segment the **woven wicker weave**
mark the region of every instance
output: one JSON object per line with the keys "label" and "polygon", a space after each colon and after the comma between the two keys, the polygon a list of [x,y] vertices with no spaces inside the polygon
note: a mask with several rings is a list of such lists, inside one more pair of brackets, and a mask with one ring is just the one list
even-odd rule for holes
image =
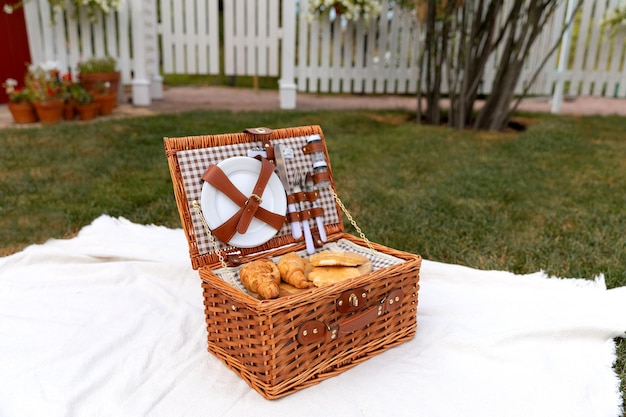
{"label": "woven wicker weave", "polygon": [[[188,240],[193,267],[199,270],[203,291],[208,338],[208,350],[267,399],[275,399],[315,384],[343,372],[375,355],[412,338],[415,334],[421,257],[357,238],[344,232],[342,221],[325,225],[329,240],[334,242],[345,240],[366,250],[397,258],[398,262],[365,275],[320,288],[314,288],[272,300],[260,300],[240,290],[214,273],[222,266],[216,252],[199,253],[197,242],[199,232],[193,221],[192,201],[186,189],[178,160],[179,153],[192,149],[210,148],[236,144],[259,143],[259,137],[246,133],[165,139],[165,146],[181,221]],[[400,304],[383,314],[373,320],[366,322],[347,334],[310,343],[301,342],[302,327],[314,320],[322,322],[328,331],[351,320],[360,323],[360,317],[381,305],[395,301],[387,296],[393,292],[400,295]],[[264,245],[249,249],[236,249],[246,261],[269,257],[277,257],[289,252],[304,249],[304,244],[293,239],[290,234],[283,231]],[[303,137],[313,134],[323,135],[319,126],[303,127],[277,130],[262,139],[268,141]],[[343,294],[351,294],[357,290],[361,301],[359,308],[349,313],[343,313],[338,310],[338,297]]]}

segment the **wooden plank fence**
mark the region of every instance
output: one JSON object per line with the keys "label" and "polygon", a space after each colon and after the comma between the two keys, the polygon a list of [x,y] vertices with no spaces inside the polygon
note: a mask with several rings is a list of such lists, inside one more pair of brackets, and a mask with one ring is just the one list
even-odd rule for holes
{"label": "wooden plank fence", "polygon": [[[417,65],[422,33],[414,12],[402,10],[390,0],[381,0],[384,12],[380,18],[368,21],[350,22],[334,15],[321,19],[307,17],[308,0],[127,0],[120,11],[90,22],[83,13],[78,20],[70,17],[71,10],[54,25],[50,25],[50,11],[47,0],[32,0],[25,4],[31,54],[35,63],[50,60],[60,61],[66,67],[73,68],[81,58],[110,54],[118,59],[124,83],[139,88],[151,85],[150,99],[159,97],[158,86],[162,73],[243,75],[280,77],[280,89],[291,88],[300,92],[384,94],[414,94],[417,88],[418,70]],[[605,12],[617,6],[621,0],[584,0],[568,53],[559,50],[549,59],[530,90],[530,94],[550,96],[562,86],[567,94],[626,98],[625,38],[622,30],[612,37],[599,23]],[[559,41],[569,0],[564,0],[534,46],[517,88],[520,93],[543,60],[546,52]],[[488,66],[481,92],[489,95],[497,54]]]}

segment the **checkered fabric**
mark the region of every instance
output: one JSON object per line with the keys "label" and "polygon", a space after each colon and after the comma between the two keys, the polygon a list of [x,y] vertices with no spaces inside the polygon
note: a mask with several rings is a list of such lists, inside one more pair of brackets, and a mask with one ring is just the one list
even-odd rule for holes
{"label": "checkered fabric", "polygon": [[[213,253],[214,249],[199,217],[193,207],[194,200],[200,202],[204,182],[201,177],[211,164],[215,164],[232,157],[248,155],[248,151],[256,147],[262,147],[263,143],[261,141],[242,144],[233,144],[222,146],[181,151],[177,152],[177,156],[185,191],[191,214],[199,254]],[[312,172],[312,160],[310,155],[305,155],[301,150],[306,144],[306,136],[280,139],[271,142],[275,144],[278,143],[292,148],[294,152],[294,158],[286,159],[285,163],[289,174],[290,183],[292,184],[297,172]],[[324,209],[324,224],[338,224],[340,220],[332,193],[330,189],[319,189],[319,196],[316,203]],[[287,222],[276,235],[280,237],[292,233]],[[220,251],[231,247],[217,240],[218,247]],[[304,205],[310,204],[304,201]]]}

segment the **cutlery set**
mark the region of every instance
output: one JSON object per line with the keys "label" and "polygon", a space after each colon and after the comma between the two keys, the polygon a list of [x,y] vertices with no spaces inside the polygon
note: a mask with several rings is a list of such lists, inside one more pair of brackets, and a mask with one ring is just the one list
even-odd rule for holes
{"label": "cutlery set", "polygon": [[[302,170],[295,170],[292,180],[290,179],[287,167],[288,156],[293,157],[293,149],[279,144],[274,144],[274,154],[276,166],[276,172],[282,183],[287,196],[288,208],[287,216],[291,226],[291,231],[293,239],[300,240],[304,235],[307,253],[314,254],[317,240],[322,243],[327,240],[323,222],[323,209],[316,204],[318,193],[318,187],[326,187],[331,184],[327,177],[318,174],[328,173],[328,167],[323,152],[319,150],[312,153],[312,158],[313,173]],[[317,231],[316,239],[314,239],[309,221],[311,219],[315,219]],[[317,173],[318,185],[315,180]]]}

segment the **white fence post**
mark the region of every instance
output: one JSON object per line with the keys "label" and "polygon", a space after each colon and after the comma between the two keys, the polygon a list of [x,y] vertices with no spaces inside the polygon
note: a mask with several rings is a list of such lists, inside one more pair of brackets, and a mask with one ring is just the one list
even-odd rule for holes
{"label": "white fence post", "polygon": [[282,0],[282,32],[281,36],[282,44],[281,69],[281,77],[279,80],[279,87],[280,109],[296,109],[296,93],[297,87],[294,76],[295,72],[295,47],[296,37],[295,24],[296,18],[295,1],[291,0]]}
{"label": "white fence post", "polygon": [[[573,24],[571,24],[564,34],[562,40],[557,71],[557,79],[552,104],[551,112],[554,114],[558,114],[563,101],[564,87],[564,78],[563,76],[564,72],[567,68],[569,58],[570,44],[572,36],[572,32]],[[568,0],[565,21],[565,25],[572,20],[574,8],[574,2],[577,0]]]}
{"label": "white fence post", "polygon": [[146,35],[144,19],[151,15],[150,5],[153,2],[141,0],[136,0],[131,2],[132,42],[134,75],[132,82],[132,101],[135,106],[149,106],[151,102],[150,87],[151,83],[148,77],[148,71],[146,63]]}
{"label": "white fence post", "polygon": [[150,76],[150,98],[158,100],[163,98],[163,78],[160,74],[160,65],[158,39],[158,25],[156,9],[153,2],[150,17],[145,20],[148,38],[147,45],[147,54],[146,58]]}

